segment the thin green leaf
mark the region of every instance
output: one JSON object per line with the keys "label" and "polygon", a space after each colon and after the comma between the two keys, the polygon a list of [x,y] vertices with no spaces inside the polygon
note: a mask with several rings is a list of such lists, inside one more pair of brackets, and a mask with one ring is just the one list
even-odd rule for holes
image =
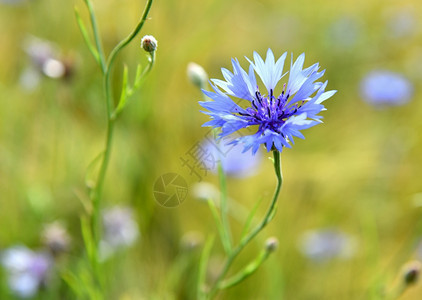
{"label": "thin green leaf", "polygon": [[213,246],[215,237],[214,236],[210,236],[207,240],[205,244],[204,248],[202,252],[199,264],[199,272],[198,279],[197,294],[197,298],[198,300],[205,299],[206,279],[207,267],[212,247]]}
{"label": "thin green leaf", "polygon": [[130,96],[131,95],[140,87],[141,81],[143,77],[145,72],[143,70],[142,66],[139,64],[138,64],[135,78],[133,87],[130,92]]}
{"label": "thin green leaf", "polygon": [[226,252],[227,253],[229,254],[230,252],[230,244],[226,243],[228,242],[226,238],[225,239],[225,234],[224,230],[219,214],[218,210],[213,200],[209,199],[207,200],[208,204],[215,221],[220,237],[221,241]]}
{"label": "thin green leaf", "polygon": [[254,217],[258,209],[258,208],[262,201],[262,197],[261,199],[257,201],[252,209],[249,214],[246,221],[242,231],[241,238],[242,239],[245,237],[248,232],[250,228]]}
{"label": "thin green leaf", "polygon": [[79,268],[79,277],[81,281],[81,283],[85,290],[86,298],[92,300],[104,300],[104,296],[103,298],[102,293],[100,286],[99,288],[95,283],[95,279],[92,277],[92,273],[89,271],[90,270],[82,265]]}
{"label": "thin green leaf", "polygon": [[220,289],[224,289],[235,286],[243,281],[254,273],[270,255],[270,252],[264,250],[263,249],[255,260],[254,260],[246,266],[243,270],[231,277],[222,282],[221,283],[218,288]]}
{"label": "thin green leaf", "polygon": [[96,249],[94,248],[96,247],[92,234],[89,223],[86,217],[81,217],[81,230],[84,243],[87,253],[88,258],[91,262],[95,260],[96,260],[95,254]]}
{"label": "thin green leaf", "polygon": [[90,40],[88,33],[84,24],[76,7],[74,9],[77,22],[80,29],[85,42],[94,58],[101,67],[101,63],[99,54],[97,50]]}
{"label": "thin green leaf", "polygon": [[75,294],[77,299],[81,299],[83,295],[83,290],[82,292],[81,286],[82,286],[79,279],[76,275],[69,271],[67,271],[61,275],[62,278],[72,290]]}
{"label": "thin green leaf", "polygon": [[120,99],[118,104],[113,114],[113,117],[115,117],[123,110],[126,105],[128,96],[129,96],[130,90],[128,83],[128,68],[125,64],[124,68],[123,75],[122,87]]}
{"label": "thin green leaf", "polygon": [[98,60],[97,60],[102,71],[104,74],[106,71],[106,67],[104,53],[102,46],[99,32],[95,15],[94,11],[93,6],[90,0],[84,0],[89,12],[93,35],[95,43],[95,47],[98,54]]}
{"label": "thin green leaf", "polygon": [[104,151],[102,151],[91,161],[87,168],[85,176],[85,183],[87,187],[92,188],[95,186],[96,182],[97,181],[92,179],[94,176],[95,168],[104,155]]}
{"label": "thin green leaf", "polygon": [[138,64],[137,72],[132,91],[133,92],[139,89],[142,83],[146,76],[151,70],[155,62],[155,51],[151,53],[150,54],[149,52],[150,56],[148,59],[148,63],[149,62],[146,68],[142,69],[143,68],[139,65]]}

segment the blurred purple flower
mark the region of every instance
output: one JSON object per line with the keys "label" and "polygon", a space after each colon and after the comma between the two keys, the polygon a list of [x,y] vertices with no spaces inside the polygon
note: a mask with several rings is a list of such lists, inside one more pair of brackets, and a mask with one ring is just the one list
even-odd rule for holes
{"label": "blurred purple flower", "polygon": [[237,177],[245,177],[253,175],[257,170],[262,159],[262,155],[259,151],[255,156],[250,151],[242,153],[245,148],[240,144],[228,144],[230,140],[224,139],[217,141],[214,139],[207,139],[202,143],[201,147],[207,155],[197,158],[202,160],[204,167],[214,173],[217,173],[217,163],[220,162],[225,173],[230,176]]}
{"label": "blurred purple flower", "polygon": [[101,254],[104,259],[108,257],[115,252],[119,250],[133,245],[139,236],[138,224],[136,222],[133,218],[132,210],[127,207],[116,206],[116,207],[111,208],[104,211],[102,216],[103,220],[103,238],[100,245]]}
{"label": "blurred purple flower", "polygon": [[355,252],[355,242],[353,238],[346,234],[336,229],[325,228],[327,229],[313,230],[306,231],[302,236],[299,242],[299,248],[303,255],[313,261],[327,261],[334,258],[351,258]]}
{"label": "blurred purple flower", "polygon": [[389,71],[379,70],[368,73],[361,82],[361,93],[363,98],[369,103],[376,106],[393,106],[402,105],[408,102],[411,98],[413,94],[413,86],[403,75]]}
{"label": "blurred purple flower", "polygon": [[46,283],[49,274],[52,266],[52,260],[47,254],[40,252],[35,252],[23,246],[16,246],[6,250],[2,253],[1,260],[3,267],[6,269],[8,277],[8,284],[13,293],[22,298],[28,298],[34,296],[40,287]]}

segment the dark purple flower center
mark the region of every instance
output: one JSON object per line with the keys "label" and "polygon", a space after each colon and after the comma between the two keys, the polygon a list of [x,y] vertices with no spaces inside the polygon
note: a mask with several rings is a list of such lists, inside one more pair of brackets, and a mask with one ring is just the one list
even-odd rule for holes
{"label": "dark purple flower center", "polygon": [[250,125],[259,125],[261,130],[269,129],[280,134],[280,127],[284,124],[287,119],[295,114],[299,108],[303,105],[304,101],[299,102],[300,104],[289,105],[288,100],[290,96],[289,93],[285,94],[285,85],[281,94],[276,98],[273,94],[273,90],[271,89],[268,96],[262,94],[258,91],[256,91],[255,96],[252,102],[252,105],[246,109],[246,113],[239,113],[241,116],[246,117]]}

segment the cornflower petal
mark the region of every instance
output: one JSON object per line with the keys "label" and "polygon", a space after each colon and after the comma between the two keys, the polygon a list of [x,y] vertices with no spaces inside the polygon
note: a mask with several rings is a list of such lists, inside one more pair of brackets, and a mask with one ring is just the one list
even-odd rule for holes
{"label": "cornflower petal", "polygon": [[279,81],[285,74],[283,74],[283,70],[285,59],[287,55],[287,51],[275,62],[274,56],[272,51],[269,48],[267,52],[267,57],[265,63],[257,52],[254,52],[253,56],[254,58],[254,62],[246,58],[251,64],[261,79],[265,86],[268,91],[274,90],[275,87]]}

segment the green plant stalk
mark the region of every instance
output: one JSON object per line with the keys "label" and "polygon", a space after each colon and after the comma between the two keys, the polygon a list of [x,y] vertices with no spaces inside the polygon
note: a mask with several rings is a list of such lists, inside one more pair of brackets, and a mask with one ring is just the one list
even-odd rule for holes
{"label": "green plant stalk", "polygon": [[261,251],[258,257],[248,265],[240,272],[230,278],[227,279],[221,282],[220,287],[220,289],[226,289],[234,286],[241,282],[250,276],[257,271],[257,270],[262,264],[269,256],[270,252],[265,249]]}
{"label": "green plant stalk", "polygon": [[[101,230],[100,213],[102,193],[106,174],[111,156],[115,117],[113,116],[114,106],[111,84],[111,73],[114,62],[119,52],[133,40],[142,28],[146,20],[152,5],[153,0],[148,0],[141,18],[136,27],[131,34],[119,43],[111,52],[106,63],[106,61],[103,50],[94,12],[92,4],[90,0],[84,0],[88,8],[96,47],[98,52],[100,68],[103,74],[103,83],[106,100],[107,124],[105,147],[104,153],[100,169],[96,183],[91,191],[90,196],[92,204],[92,221],[93,251],[92,256],[90,260],[97,283],[101,287],[102,283],[98,251],[98,247],[101,236]],[[152,55],[151,64],[148,69],[148,72],[152,66],[155,57]]]}
{"label": "green plant stalk", "polygon": [[[120,42],[111,52],[106,64],[104,75],[104,89],[106,97],[107,124],[106,140],[104,154],[97,182],[91,195],[92,195],[91,199],[93,204],[93,225],[94,239],[97,245],[100,239],[100,224],[99,217],[100,205],[104,183],[105,178],[111,154],[114,128],[114,120],[113,116],[114,106],[111,88],[111,72],[115,58],[120,51],[134,39],[141,29],[146,20],[151,7],[153,0],[148,0],[142,16],[138,24],[129,36]],[[84,0],[89,4],[91,0]],[[98,33],[94,29],[94,36]],[[95,40],[100,39],[96,37]]]}
{"label": "green plant stalk", "polygon": [[140,20],[138,24],[134,30],[112,50],[108,59],[106,69],[106,77],[110,77],[110,69],[118,53],[127,45],[133,40],[142,28],[147,18],[153,2],[153,0],[148,0],[144,9],[144,11]]}
{"label": "green plant stalk", "polygon": [[102,47],[101,40],[97,24],[96,19],[93,8],[93,6],[90,0],[84,0],[87,6],[89,11],[91,24],[93,32],[95,43],[99,57],[99,61],[100,67],[103,73],[104,74],[106,70],[105,59],[104,52]]}
{"label": "green plant stalk", "polygon": [[232,251],[232,244],[230,226],[228,218],[228,214],[227,191],[227,186],[226,177],[223,168],[220,162],[218,165],[218,174],[221,194],[220,199],[221,222],[223,229],[223,234],[222,238],[224,239],[223,244],[228,255]]}
{"label": "green plant stalk", "polygon": [[228,257],[222,271],[216,280],[213,287],[210,291],[208,295],[208,299],[212,299],[216,295],[219,290],[224,288],[221,283],[235,259],[239,254],[252,239],[270,222],[274,215],[276,211],[277,206],[276,206],[278,197],[282,186],[282,176],[281,169],[280,152],[276,151],[273,151],[274,161],[274,167],[277,179],[277,185],[269,208],[262,221],[247,235],[243,238],[240,242],[233,250]]}
{"label": "green plant stalk", "polygon": [[199,266],[199,272],[197,288],[197,299],[200,300],[204,300],[206,299],[206,295],[205,290],[206,289],[205,285],[207,266],[209,259],[212,247],[214,243],[214,236],[210,236],[207,240],[201,255]]}

